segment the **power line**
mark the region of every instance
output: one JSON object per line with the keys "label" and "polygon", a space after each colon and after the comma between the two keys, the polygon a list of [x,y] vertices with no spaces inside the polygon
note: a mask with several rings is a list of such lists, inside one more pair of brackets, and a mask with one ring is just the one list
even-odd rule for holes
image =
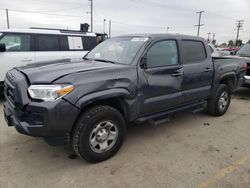
{"label": "power line", "polygon": [[[34,11],[24,10],[20,10],[8,9],[9,12],[16,12],[31,13],[35,14],[50,15],[55,16],[70,17],[76,17],[80,18],[81,16],[81,18],[84,16],[72,15],[58,14],[49,13],[43,12]],[[0,9],[3,10],[7,10],[5,9]]]}
{"label": "power line", "polygon": [[77,6],[79,7],[75,7],[64,9],[55,10],[51,10],[47,11],[49,10],[37,11],[33,11],[36,12],[44,13],[53,12],[59,12],[73,10],[79,9],[83,9],[84,8]]}
{"label": "power line", "polygon": [[198,27],[197,35],[199,38],[200,32],[200,27],[205,25],[203,24],[201,24],[201,17],[203,12],[204,14],[204,11],[200,11],[196,13],[199,14],[199,18],[198,25],[194,25],[197,27]]}

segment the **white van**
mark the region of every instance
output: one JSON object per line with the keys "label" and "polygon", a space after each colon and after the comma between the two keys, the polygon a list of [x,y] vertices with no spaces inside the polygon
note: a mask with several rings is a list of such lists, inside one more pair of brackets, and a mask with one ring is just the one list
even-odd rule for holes
{"label": "white van", "polygon": [[13,68],[37,62],[47,61],[59,59],[72,58],[81,58],[85,56],[88,51],[92,50],[97,44],[97,35],[94,33],[85,33],[81,31],[64,30],[48,29],[38,29],[35,28],[31,29],[15,29],[1,30],[0,33],[0,96],[3,92],[3,82],[5,75],[7,71]]}

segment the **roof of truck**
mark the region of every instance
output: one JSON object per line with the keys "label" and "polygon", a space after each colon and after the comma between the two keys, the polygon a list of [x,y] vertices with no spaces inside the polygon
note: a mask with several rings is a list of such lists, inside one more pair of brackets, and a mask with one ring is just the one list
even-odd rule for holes
{"label": "roof of truck", "polygon": [[69,30],[65,30],[45,28],[32,28],[28,29],[10,29],[0,30],[0,32],[13,33],[20,33],[37,34],[49,34],[66,35],[70,35],[87,36],[91,36],[95,37],[96,35],[95,33],[91,33],[79,31]]}
{"label": "roof of truck", "polygon": [[203,38],[195,36],[187,35],[179,34],[159,33],[140,33],[138,34],[132,34],[117,36],[120,37],[141,37],[156,38],[172,38],[170,37],[177,38],[181,38],[197,40],[197,39],[200,40],[204,40]]}

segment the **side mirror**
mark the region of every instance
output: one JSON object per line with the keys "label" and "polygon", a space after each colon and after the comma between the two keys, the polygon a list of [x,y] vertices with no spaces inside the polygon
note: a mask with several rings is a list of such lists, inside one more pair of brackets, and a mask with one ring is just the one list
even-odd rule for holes
{"label": "side mirror", "polygon": [[5,52],[6,50],[6,45],[4,43],[0,43],[0,52]]}
{"label": "side mirror", "polygon": [[140,63],[140,67],[143,69],[147,69],[147,57],[145,56],[141,59]]}

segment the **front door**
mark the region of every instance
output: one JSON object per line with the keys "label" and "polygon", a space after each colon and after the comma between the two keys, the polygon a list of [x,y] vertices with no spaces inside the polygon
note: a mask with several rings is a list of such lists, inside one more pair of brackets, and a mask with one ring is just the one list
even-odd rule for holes
{"label": "front door", "polygon": [[141,88],[139,88],[139,95],[141,98],[142,104],[140,112],[141,115],[151,114],[155,112],[165,111],[174,107],[180,104],[182,96],[181,92],[182,82],[182,76],[183,72],[182,67],[179,63],[178,57],[178,53],[177,42],[174,40],[166,40],[162,41],[159,41],[155,43],[150,47],[145,56],[146,62],[146,68],[142,69],[140,81]]}

